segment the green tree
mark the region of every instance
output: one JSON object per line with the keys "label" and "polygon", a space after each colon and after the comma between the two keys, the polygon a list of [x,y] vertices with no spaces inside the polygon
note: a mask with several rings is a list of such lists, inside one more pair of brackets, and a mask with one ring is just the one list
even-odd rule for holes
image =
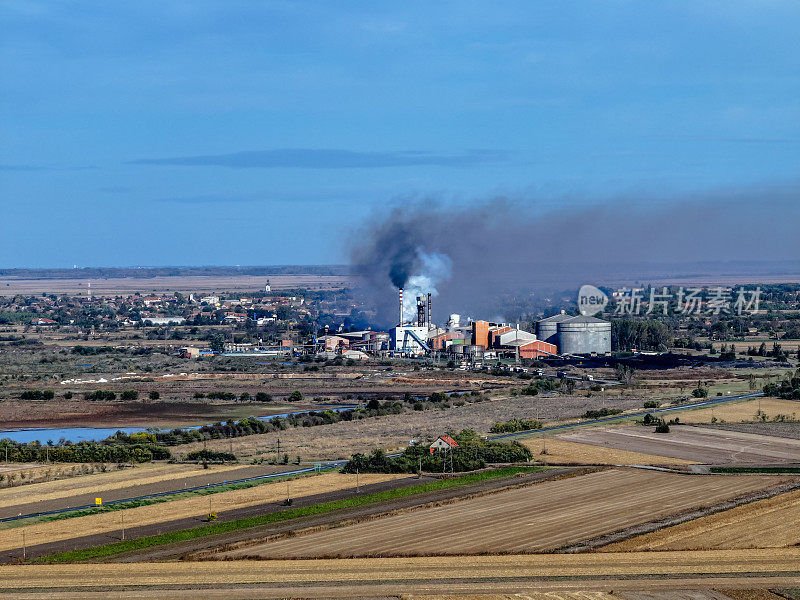
{"label": "green tree", "polygon": [[160,399],[160,393],[157,391],[154,390],[149,393],[149,399],[152,400],[156,400]]}

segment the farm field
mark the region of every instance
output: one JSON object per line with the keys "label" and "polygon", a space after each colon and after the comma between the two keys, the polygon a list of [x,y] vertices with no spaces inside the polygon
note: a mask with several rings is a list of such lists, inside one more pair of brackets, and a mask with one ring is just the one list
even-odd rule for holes
{"label": "farm field", "polygon": [[696,476],[628,469],[613,469],[519,488],[436,507],[390,516],[343,527],[314,532],[240,548],[218,554],[219,558],[321,558],[374,557],[536,552],[552,550],[606,533],[700,506],[706,506],[793,479],[789,477],[761,476],[732,477]]}
{"label": "farm field", "polygon": [[[290,456],[299,455],[305,458],[336,460],[348,458],[355,452],[369,452],[376,448],[391,449],[404,448],[410,439],[434,439],[444,432],[468,428],[486,434],[495,422],[515,418],[536,418],[549,422],[581,416],[586,410],[597,407],[595,399],[578,396],[559,397],[556,403],[548,396],[498,397],[501,392],[493,400],[440,410],[413,411],[402,414],[318,426],[311,429],[299,428],[268,434],[256,435],[230,440],[208,440],[207,449],[229,451],[231,442],[235,454],[240,457],[266,456],[264,449],[274,445],[278,437]],[[641,407],[641,397],[619,399],[616,405],[625,409]],[[203,444],[199,442],[180,447],[183,452],[203,449]]]}
{"label": "farm field", "polygon": [[0,597],[20,599],[35,598],[67,600],[79,598],[157,598],[162,600],[204,597],[209,599],[230,598],[234,590],[236,598],[335,597],[381,597],[411,594],[437,597],[475,597],[476,593],[513,594],[532,592],[579,592],[622,591],[637,592],[660,590],[790,587],[800,573],[800,548],[774,550],[533,555],[289,561],[180,562],[116,564],[24,565],[0,567]]}
{"label": "farm field", "polygon": [[[207,496],[197,496],[128,509],[60,520],[31,524],[9,530],[0,537],[0,552],[6,551],[21,547],[21,537],[24,530],[27,546],[35,546],[65,540],[113,532],[114,538],[105,541],[116,541],[122,524],[121,516],[124,512],[124,527],[128,529],[187,518],[195,518],[198,526],[202,518],[211,510],[218,513],[244,507],[280,502],[286,498],[288,493],[295,498],[355,487],[356,476],[337,473],[328,473],[292,479],[288,485],[284,482],[272,482],[245,489],[222,492]],[[408,478],[408,475],[360,474],[359,483],[364,486],[396,479]]]}
{"label": "farm field", "polygon": [[756,413],[760,410],[766,413],[766,420],[770,420],[778,415],[784,415],[793,420],[800,420],[800,402],[775,398],[758,398],[740,402],[733,402],[712,407],[682,411],[675,411],[680,420],[687,423],[710,423],[712,419],[734,423],[760,421]]}
{"label": "farm field", "polygon": [[800,491],[793,491],[670,527],[607,546],[600,550],[609,552],[628,551],[769,548],[795,546],[800,544],[800,527],[796,526],[800,521]]}
{"label": "farm field", "polygon": [[[692,461],[666,457],[650,454],[567,441],[561,439],[540,437],[536,438],[520,439],[520,443],[528,447],[534,454],[534,458],[547,464],[571,463],[594,464],[638,464],[657,465],[696,464]],[[541,453],[546,448],[546,454]]]}
{"label": "farm field", "polygon": [[200,465],[154,463],[107,473],[99,473],[69,479],[8,488],[0,490],[0,518],[16,515],[93,504],[99,495],[106,502],[204,485],[287,471],[297,468],[291,465],[210,465],[207,470]]}
{"label": "farm field", "polygon": [[78,294],[87,292],[87,283],[91,282],[92,293],[96,295],[112,295],[136,293],[193,292],[246,291],[263,290],[267,278],[273,290],[303,288],[309,290],[340,289],[351,286],[352,281],[349,277],[330,275],[284,275],[252,276],[240,275],[238,276],[161,276],[142,278],[132,277],[75,279],[59,279],[55,278],[29,279],[10,277],[0,277],[0,294],[10,296],[19,294],[26,295],[37,295],[42,293],[65,294]]}
{"label": "farm field", "polygon": [[672,427],[669,434],[655,434],[653,428],[636,426],[618,427],[586,428],[556,436],[563,440],[682,459],[711,464],[746,463],[790,463],[800,461],[800,440],[796,440],[715,429],[681,425]]}

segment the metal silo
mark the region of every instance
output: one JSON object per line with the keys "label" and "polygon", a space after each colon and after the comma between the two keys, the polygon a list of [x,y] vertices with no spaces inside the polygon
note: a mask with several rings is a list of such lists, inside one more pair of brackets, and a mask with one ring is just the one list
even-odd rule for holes
{"label": "metal silo", "polygon": [[573,317],[567,315],[562,312],[562,313],[538,321],[536,327],[536,335],[539,340],[553,344],[558,345],[558,337],[557,324]]}
{"label": "metal silo", "polygon": [[566,354],[588,355],[594,353],[601,355],[611,352],[611,323],[592,317],[582,315],[563,320],[557,324],[559,354]]}

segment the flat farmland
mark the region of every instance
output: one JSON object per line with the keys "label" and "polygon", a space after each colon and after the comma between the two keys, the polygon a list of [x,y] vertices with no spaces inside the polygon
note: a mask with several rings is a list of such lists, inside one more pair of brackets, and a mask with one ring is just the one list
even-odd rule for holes
{"label": "flat farmland", "polygon": [[800,461],[800,440],[690,426],[673,426],[668,434],[656,434],[653,427],[628,426],[616,427],[588,428],[556,436],[562,440],[670,457],[710,464],[725,464],[746,463],[750,464],[777,463],[785,464]]}
{"label": "flat farmland", "polygon": [[[800,547],[774,550],[533,555],[285,561],[183,562],[113,564],[22,565],[0,566],[0,597],[19,599],[154,598],[161,600],[171,599],[274,598],[298,597],[309,598],[386,597],[414,594],[437,598],[475,598],[477,594],[508,594],[514,597],[530,592],[579,592],[620,591],[790,587],[800,574]],[[692,596],[671,596],[676,599]],[[583,595],[574,597],[603,597]]]}
{"label": "flat farmland", "polygon": [[87,292],[87,283],[91,283],[92,294],[96,296],[140,293],[189,292],[249,291],[263,289],[268,279],[273,290],[292,289],[300,288],[310,290],[340,289],[352,286],[352,281],[349,277],[325,275],[213,276],[178,276],[135,277],[70,279],[28,279],[9,277],[0,277],[0,295],[12,296],[19,294],[26,295],[46,293],[63,294],[77,294]]}
{"label": "flat farmland", "polygon": [[112,473],[89,475],[70,480],[50,482],[0,490],[0,518],[94,504],[96,496],[107,502],[159,493],[167,493],[190,487],[220,484],[229,481],[293,470],[294,465],[253,465],[209,466],[208,471],[197,465],[168,465],[154,465],[154,469],[141,468],[120,470]]}
{"label": "flat farmland", "polygon": [[779,415],[784,415],[793,420],[800,418],[800,402],[775,398],[759,398],[740,402],[733,402],[707,408],[682,411],[676,411],[681,421],[689,423],[710,423],[712,419],[735,423],[761,421],[756,412],[760,410],[767,415],[765,419],[769,420]]}
{"label": "flat farmland", "polygon": [[771,548],[795,546],[800,545],[800,491],[794,491],[761,500],[650,533],[604,547],[601,551],[630,551]]}
{"label": "flat farmland", "polygon": [[[113,538],[103,541],[115,541],[123,523],[121,519],[124,512],[124,525],[127,530],[156,524],[187,519],[196,520],[191,525],[200,525],[203,517],[211,510],[218,513],[265,504],[278,504],[290,494],[293,499],[356,487],[356,476],[337,473],[328,473],[320,475],[306,476],[291,480],[288,484],[284,482],[272,482],[245,489],[228,491],[205,496],[196,496],[150,505],[72,518],[66,521],[60,520],[37,523],[22,526],[2,532],[0,536],[0,553],[22,547],[22,531],[26,536],[26,542],[29,547],[83,537],[111,534]],[[361,474],[358,478],[361,486],[412,477],[408,475],[376,474]]]}
{"label": "flat farmland", "polygon": [[706,506],[788,481],[793,478],[770,476],[697,476],[629,469],[613,469],[580,476],[523,487],[453,503],[336,528],[270,541],[217,554],[222,558],[326,558],[526,553],[552,550],[600,535],[697,507]]}
{"label": "flat farmland", "polygon": [[[274,446],[279,437],[282,448],[292,456],[297,455],[311,459],[345,459],[355,452],[369,452],[377,448],[388,449],[404,448],[410,439],[435,439],[444,431],[457,431],[468,428],[486,434],[495,422],[515,418],[536,418],[549,422],[578,417],[596,405],[595,398],[561,396],[556,403],[549,396],[496,397],[490,401],[472,403],[443,410],[411,411],[402,414],[330,424],[310,428],[296,428],[273,433],[248,436],[231,440],[221,439],[206,441],[207,449],[229,451],[232,444],[234,454],[239,457],[268,456],[266,449]],[[626,410],[641,407],[642,399],[634,396],[619,400],[617,406]],[[181,451],[188,452],[203,449],[204,443],[196,442],[181,447]]]}
{"label": "flat farmland", "polygon": [[581,443],[567,441],[556,438],[539,437],[518,440],[534,453],[534,458],[547,464],[579,463],[586,464],[666,465],[687,464],[694,464],[693,461],[666,457]]}

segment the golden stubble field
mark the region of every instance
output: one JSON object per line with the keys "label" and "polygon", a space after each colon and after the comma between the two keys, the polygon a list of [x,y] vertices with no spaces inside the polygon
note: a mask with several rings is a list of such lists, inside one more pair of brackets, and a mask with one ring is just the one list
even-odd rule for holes
{"label": "golden stubble field", "polygon": [[758,501],[630,539],[604,547],[602,552],[722,549],[774,548],[800,545],[800,491],[795,491]]}
{"label": "golden stubble field", "polygon": [[574,463],[589,464],[634,465],[662,465],[697,464],[692,461],[618,449],[566,441],[551,437],[522,439],[520,442],[532,451],[536,460],[551,464]]}
{"label": "golden stubble field", "polygon": [[[535,555],[287,561],[191,562],[0,566],[0,591],[20,596],[29,589],[36,598],[135,598],[231,597],[232,593],[241,598],[383,596],[410,593],[472,597],[478,592],[490,593],[564,590],[654,589],[709,588],[721,581],[725,586],[754,587],[771,583],[789,584],[796,575],[800,561],[800,547],[774,550]],[[125,594],[97,591],[93,595],[89,589],[109,590],[131,586]],[[568,578],[556,582],[552,578]],[[209,595],[202,590],[210,587]],[[59,588],[63,592],[48,592]]]}
{"label": "golden stubble field", "polygon": [[[11,506],[19,504],[63,498],[89,493],[99,495],[110,490],[126,488],[135,485],[147,485],[170,480],[180,480],[187,477],[241,469],[241,465],[210,465],[205,471],[201,465],[183,464],[145,463],[134,467],[105,472],[100,472],[63,479],[0,489],[0,506]],[[77,465],[55,464],[39,469],[52,469],[55,474],[61,468],[68,469]]]}
{"label": "golden stubble field", "polygon": [[[356,476],[337,473],[325,473],[291,479],[263,484],[251,488],[169,501],[152,505],[62,520],[32,524],[0,532],[0,552],[20,547],[24,530],[28,546],[92,535],[119,531],[122,526],[122,514],[124,511],[124,525],[126,529],[190,517],[197,517],[199,526],[201,517],[211,511],[220,512],[265,503],[277,503],[286,498],[288,494],[293,498],[356,487]],[[410,475],[362,474],[358,476],[360,486],[406,477]]]}
{"label": "golden stubble field", "polygon": [[779,415],[784,415],[793,420],[800,420],[800,402],[775,398],[759,398],[745,401],[728,403],[707,408],[674,412],[685,423],[710,423],[713,419],[733,423],[762,421],[757,415],[759,410],[766,414],[766,420],[770,420]]}
{"label": "golden stubble field", "polygon": [[449,504],[383,517],[338,528],[328,529],[238,548],[217,554],[220,558],[329,558],[488,554],[550,551],[631,526],[733,498],[794,479],[786,476],[697,476],[632,469],[611,469],[584,475],[527,486]]}

